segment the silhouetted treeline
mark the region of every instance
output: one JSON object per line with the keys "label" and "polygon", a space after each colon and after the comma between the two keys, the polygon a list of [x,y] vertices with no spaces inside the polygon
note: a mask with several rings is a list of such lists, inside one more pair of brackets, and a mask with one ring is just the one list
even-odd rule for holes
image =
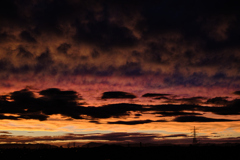
{"label": "silhouetted treeline", "polygon": [[193,145],[187,146],[169,146],[147,147],[125,147],[114,145],[103,145],[105,146],[90,148],[63,148],[41,149],[0,149],[0,154],[1,160],[7,160],[11,159],[16,160],[28,160],[32,159],[36,160],[41,159],[48,160],[57,159],[92,160],[172,160],[179,159],[188,160],[192,159],[197,160],[219,160],[240,159],[240,155],[239,153],[240,149],[240,145],[234,145],[226,146],[222,145],[220,146],[216,145],[194,146]]}

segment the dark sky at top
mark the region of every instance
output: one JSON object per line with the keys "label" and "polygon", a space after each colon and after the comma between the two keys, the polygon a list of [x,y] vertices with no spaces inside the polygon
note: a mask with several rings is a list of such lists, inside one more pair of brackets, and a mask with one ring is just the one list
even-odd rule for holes
{"label": "dark sky at top", "polygon": [[[181,1],[173,0],[151,1],[106,1],[50,0],[1,0],[0,5],[0,76],[1,82],[0,86],[5,87],[17,86],[18,82],[29,82],[50,77],[57,81],[71,81],[65,76],[92,76],[96,78],[111,77],[149,77],[158,79],[158,83],[150,81],[145,87],[177,86],[182,85],[211,87],[213,86],[239,88],[239,64],[240,20],[240,12],[236,1],[202,0]],[[113,84],[109,79],[105,83]],[[96,80],[90,83],[98,83]]]}

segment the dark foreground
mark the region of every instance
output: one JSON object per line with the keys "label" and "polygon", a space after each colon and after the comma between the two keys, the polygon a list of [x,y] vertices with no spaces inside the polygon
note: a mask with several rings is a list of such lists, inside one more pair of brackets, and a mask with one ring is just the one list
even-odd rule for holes
{"label": "dark foreground", "polygon": [[70,159],[77,160],[173,160],[177,159],[186,160],[223,160],[240,159],[240,145],[228,146],[218,146],[214,145],[208,146],[169,146],[147,147],[132,147],[132,148],[117,146],[105,145],[105,146],[93,148],[65,148],[43,149],[0,149],[0,160],[36,160],[40,159],[45,160],[63,159],[66,160]]}

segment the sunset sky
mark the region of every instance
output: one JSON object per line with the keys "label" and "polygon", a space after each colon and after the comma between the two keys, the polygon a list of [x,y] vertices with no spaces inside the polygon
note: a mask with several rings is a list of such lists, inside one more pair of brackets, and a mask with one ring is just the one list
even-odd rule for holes
{"label": "sunset sky", "polygon": [[181,144],[192,143],[193,133],[193,128],[195,125],[200,143],[223,143],[240,142],[240,14],[239,5],[232,0],[188,0],[184,1],[174,0],[143,1],[79,0],[0,0],[0,143],[45,143],[59,145],[75,142],[80,145],[91,142],[120,143],[166,143]]}

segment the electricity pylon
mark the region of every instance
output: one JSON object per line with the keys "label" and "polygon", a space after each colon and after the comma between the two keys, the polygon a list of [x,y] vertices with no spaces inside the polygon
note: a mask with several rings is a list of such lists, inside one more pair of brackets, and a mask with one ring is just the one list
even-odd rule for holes
{"label": "electricity pylon", "polygon": [[194,125],[193,136],[193,144],[197,144],[198,142],[197,138],[196,137],[196,130]]}

